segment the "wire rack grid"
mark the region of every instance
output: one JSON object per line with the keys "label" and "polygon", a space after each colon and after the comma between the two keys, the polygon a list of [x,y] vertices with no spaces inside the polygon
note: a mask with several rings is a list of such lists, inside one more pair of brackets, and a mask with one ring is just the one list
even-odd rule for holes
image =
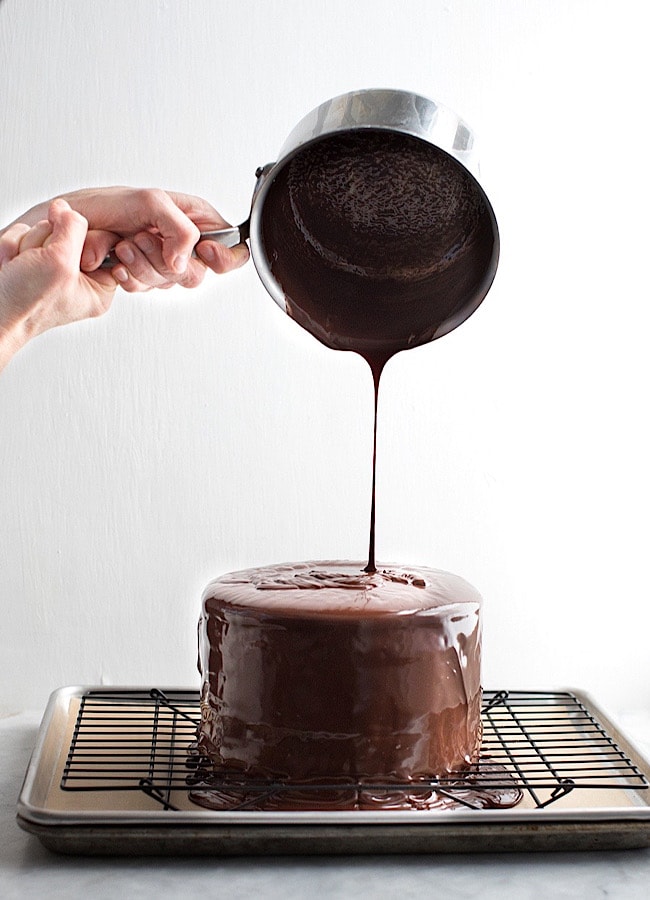
{"label": "wire rack grid", "polygon": [[[461,806],[481,808],[482,804],[467,799],[467,792],[516,791],[530,795],[535,807],[541,810],[572,791],[590,789],[648,789],[648,780],[577,697],[569,692],[515,691],[484,691],[482,749],[478,765],[468,772],[451,773],[446,777],[406,784],[350,785],[353,790],[432,790],[456,800]],[[63,791],[142,791],[169,811],[177,808],[172,801],[173,791],[231,789],[236,780],[241,787],[241,775],[229,780],[228,775],[204,777],[210,763],[196,753],[196,734],[200,716],[198,691],[188,690],[163,691],[155,688],[148,690],[89,690],[82,695],[60,786]],[[246,793],[273,794],[287,789],[287,785],[275,782],[246,783]],[[309,785],[313,790],[341,789],[342,785]],[[248,808],[247,800],[232,806],[232,810]]]}

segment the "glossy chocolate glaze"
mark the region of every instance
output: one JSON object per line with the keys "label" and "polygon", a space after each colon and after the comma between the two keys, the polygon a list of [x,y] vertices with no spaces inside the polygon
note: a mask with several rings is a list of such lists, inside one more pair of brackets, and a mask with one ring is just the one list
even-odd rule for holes
{"label": "glossy chocolate glaze", "polygon": [[[206,588],[199,628],[199,667],[203,675],[199,753],[212,761],[213,772],[254,779],[288,781],[292,786],[311,783],[346,784],[404,783],[463,772],[477,759],[481,734],[480,637],[481,596],[460,577],[428,568],[380,567],[373,573],[364,572],[362,562],[310,562],[249,570],[220,577]],[[440,800],[418,793],[376,799],[330,790],[327,794],[291,802],[346,806],[430,806]]]}

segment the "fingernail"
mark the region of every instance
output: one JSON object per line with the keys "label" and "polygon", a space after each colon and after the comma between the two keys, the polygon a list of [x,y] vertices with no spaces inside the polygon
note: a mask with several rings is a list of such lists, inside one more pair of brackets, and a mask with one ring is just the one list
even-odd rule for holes
{"label": "fingernail", "polygon": [[243,243],[232,248],[232,253],[235,258],[237,267],[244,265],[248,261],[250,254],[248,247],[245,243]]}
{"label": "fingernail", "polygon": [[119,249],[117,251],[119,257],[121,261],[128,265],[132,264],[135,259],[135,255],[133,249],[127,244],[119,245]]}
{"label": "fingernail", "polygon": [[180,254],[173,259],[172,266],[173,271],[178,274],[182,274],[186,271],[188,263],[188,257],[184,255]]}
{"label": "fingernail", "polygon": [[149,237],[145,235],[137,235],[134,240],[139,249],[145,253],[150,254],[154,249],[154,245],[153,240]]}
{"label": "fingernail", "polygon": [[124,267],[121,266],[113,268],[113,275],[118,281],[123,283],[127,281],[129,276],[127,271]]}

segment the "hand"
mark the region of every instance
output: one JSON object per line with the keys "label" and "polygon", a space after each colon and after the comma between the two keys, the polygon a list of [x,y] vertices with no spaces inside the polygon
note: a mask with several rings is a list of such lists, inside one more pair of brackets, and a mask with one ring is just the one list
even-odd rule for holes
{"label": "hand", "polygon": [[110,272],[102,270],[90,276],[80,271],[80,260],[87,233],[87,221],[78,213],[73,211],[66,201],[59,199],[51,202],[47,218],[38,222],[32,227],[19,223],[12,225],[0,235],[0,369],[12,355],[32,337],[52,327],[103,313],[109,306],[117,286]]}
{"label": "hand", "polygon": [[[86,189],[63,195],[71,207],[87,219],[89,227],[80,267],[87,273],[96,271],[109,251],[113,248],[121,264],[113,268],[113,275],[123,289],[129,292],[171,287],[176,284],[194,288],[202,281],[207,267],[218,273],[223,273],[243,265],[250,256],[245,242],[229,249],[213,241],[203,241],[197,246],[198,259],[190,257],[201,231],[210,231],[228,227],[227,223],[207,201],[191,195],[154,189],[135,189],[123,187],[97,189]],[[32,225],[44,217],[47,204],[39,204],[23,216],[19,221]]]}
{"label": "hand", "polygon": [[[198,197],[160,190],[114,187],[75,191],[53,201],[38,204],[5,229],[0,231],[0,371],[16,351],[30,338],[49,328],[86,317],[99,315],[108,309],[118,284],[128,292],[171,287],[176,284],[194,288],[201,282],[208,268],[223,273],[243,265],[250,256],[245,242],[229,249],[213,241],[201,241],[196,248],[199,259],[190,257],[201,231],[219,230],[229,225],[210,204]],[[110,271],[99,268],[111,248],[121,262]]]}

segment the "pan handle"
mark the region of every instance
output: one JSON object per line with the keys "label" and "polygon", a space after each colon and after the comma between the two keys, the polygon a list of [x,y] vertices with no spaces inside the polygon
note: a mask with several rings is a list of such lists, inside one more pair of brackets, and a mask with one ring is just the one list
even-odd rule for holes
{"label": "pan handle", "polygon": [[[214,241],[223,245],[229,248],[245,241],[249,238],[249,220],[238,226],[218,230],[214,231],[201,233],[199,241],[208,240]],[[108,269],[112,268],[120,262],[112,249],[104,259],[99,268],[104,269]],[[197,258],[196,250],[193,250],[192,257]]]}

